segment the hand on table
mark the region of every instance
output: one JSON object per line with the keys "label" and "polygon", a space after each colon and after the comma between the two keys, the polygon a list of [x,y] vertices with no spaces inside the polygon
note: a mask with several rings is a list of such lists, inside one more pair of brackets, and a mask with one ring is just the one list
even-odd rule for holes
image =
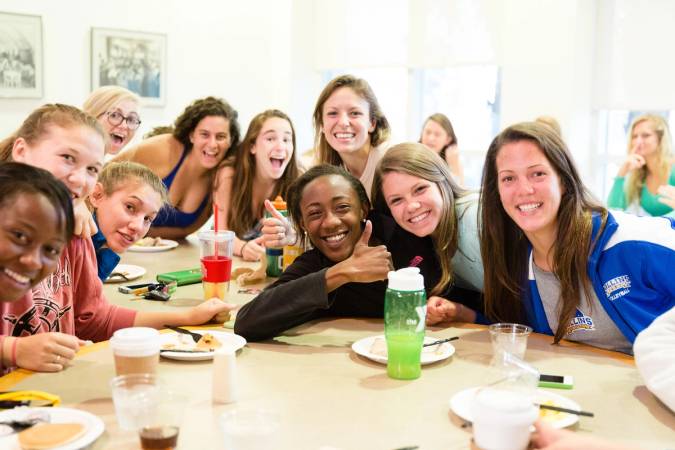
{"label": "hand on table", "polygon": [[255,239],[248,241],[242,246],[242,258],[246,261],[258,261],[264,256],[265,252],[265,248],[262,244],[263,240],[263,236]]}
{"label": "hand on table", "polygon": [[426,325],[433,325],[445,321],[451,321],[455,318],[459,311],[459,308],[457,304],[441,297],[435,296],[431,296],[427,302]]}
{"label": "hand on table", "polygon": [[17,366],[22,368],[40,372],[58,372],[69,366],[77,351],[86,342],[79,339],[75,336],[57,332],[51,332],[47,333],[41,333],[26,337],[17,338],[16,349],[16,358]]}
{"label": "hand on table", "polygon": [[179,325],[198,325],[206,323],[212,320],[222,323],[229,320],[229,313],[238,307],[238,305],[227,303],[217,298],[212,298],[191,309],[187,321],[188,322]]}
{"label": "hand on table", "polygon": [[79,236],[86,239],[92,236],[98,232],[98,229],[92,215],[83,199],[79,199],[73,202],[74,217],[75,221],[74,235]]}
{"label": "hand on table", "polygon": [[296,239],[296,235],[295,231],[288,220],[277,210],[269,200],[265,200],[264,204],[266,209],[273,217],[267,217],[262,220],[262,233],[263,243],[265,247],[273,248],[277,248],[295,243]]}
{"label": "hand on table", "polygon": [[556,429],[540,420],[535,423],[536,432],[532,436],[533,448],[543,450],[631,450],[628,448],[599,438],[582,435],[568,430]]}
{"label": "hand on table", "polygon": [[665,204],[674,209],[675,209],[675,186],[667,185],[663,185],[658,188],[657,192],[660,196],[658,199],[658,201]]}

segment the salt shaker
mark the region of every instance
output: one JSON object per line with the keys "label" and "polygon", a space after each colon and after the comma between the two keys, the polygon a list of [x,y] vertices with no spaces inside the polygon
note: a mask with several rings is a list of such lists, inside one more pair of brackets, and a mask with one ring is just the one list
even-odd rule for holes
{"label": "salt shaker", "polygon": [[235,351],[229,348],[222,348],[215,351],[213,361],[213,378],[212,382],[213,400],[214,403],[232,403],[237,400],[236,369],[236,358]]}

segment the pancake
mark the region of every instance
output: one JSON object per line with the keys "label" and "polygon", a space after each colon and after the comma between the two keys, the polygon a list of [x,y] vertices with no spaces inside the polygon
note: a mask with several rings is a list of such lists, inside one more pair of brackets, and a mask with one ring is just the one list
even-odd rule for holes
{"label": "pancake", "polygon": [[86,430],[84,425],[80,423],[41,423],[18,433],[18,440],[22,449],[27,450],[37,450],[50,449],[61,446],[82,436]]}

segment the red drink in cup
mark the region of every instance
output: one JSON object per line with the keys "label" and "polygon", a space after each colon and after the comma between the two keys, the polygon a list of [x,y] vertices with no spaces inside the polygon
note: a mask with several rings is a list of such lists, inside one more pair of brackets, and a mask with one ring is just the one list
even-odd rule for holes
{"label": "red drink in cup", "polygon": [[200,240],[201,256],[202,281],[204,289],[204,298],[209,299],[215,297],[225,301],[229,289],[232,261],[232,252],[234,232],[230,231],[214,231],[211,230],[199,232],[198,236]]}

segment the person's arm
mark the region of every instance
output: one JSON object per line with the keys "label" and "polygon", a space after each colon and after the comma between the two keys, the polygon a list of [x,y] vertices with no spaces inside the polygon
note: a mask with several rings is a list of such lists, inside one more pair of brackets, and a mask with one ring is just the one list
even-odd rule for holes
{"label": "person's arm", "polygon": [[634,344],[634,353],[636,365],[650,391],[673,411],[675,412],[675,307],[659,317],[647,328],[638,335]]}
{"label": "person's arm", "polygon": [[201,303],[196,307],[174,311],[153,312],[139,311],[135,316],[133,326],[140,326],[160,329],[167,325],[180,326],[199,325],[207,323],[214,319],[218,314],[230,312],[238,306],[231,304],[222,301],[216,298],[211,299]]}
{"label": "person's arm", "polygon": [[2,348],[2,367],[8,367],[14,366],[38,372],[58,372],[69,366],[77,351],[85,342],[72,335],[56,332],[40,333],[31,336],[21,337],[4,337],[1,342]]}
{"label": "person's arm", "polygon": [[628,206],[627,198],[624,190],[625,182],[625,177],[621,177],[617,176],[615,178],[607,200],[607,207],[614,209],[625,210]]}
{"label": "person's arm", "polygon": [[449,146],[446,150],[445,154],[445,158],[450,170],[458,184],[462,186],[465,184],[465,178],[463,166],[460,160],[458,146],[455,144]]}
{"label": "person's arm", "polygon": [[476,321],[477,315],[474,310],[460,303],[451,301],[438,296],[431,296],[427,302],[427,306],[426,325],[436,325],[442,322],[458,322],[473,323]]}
{"label": "person's arm", "polygon": [[546,423],[538,419],[535,423],[536,432],[532,436],[532,440],[533,448],[541,450],[636,450],[638,449],[628,447],[593,436],[583,435],[569,430],[557,429]]}

